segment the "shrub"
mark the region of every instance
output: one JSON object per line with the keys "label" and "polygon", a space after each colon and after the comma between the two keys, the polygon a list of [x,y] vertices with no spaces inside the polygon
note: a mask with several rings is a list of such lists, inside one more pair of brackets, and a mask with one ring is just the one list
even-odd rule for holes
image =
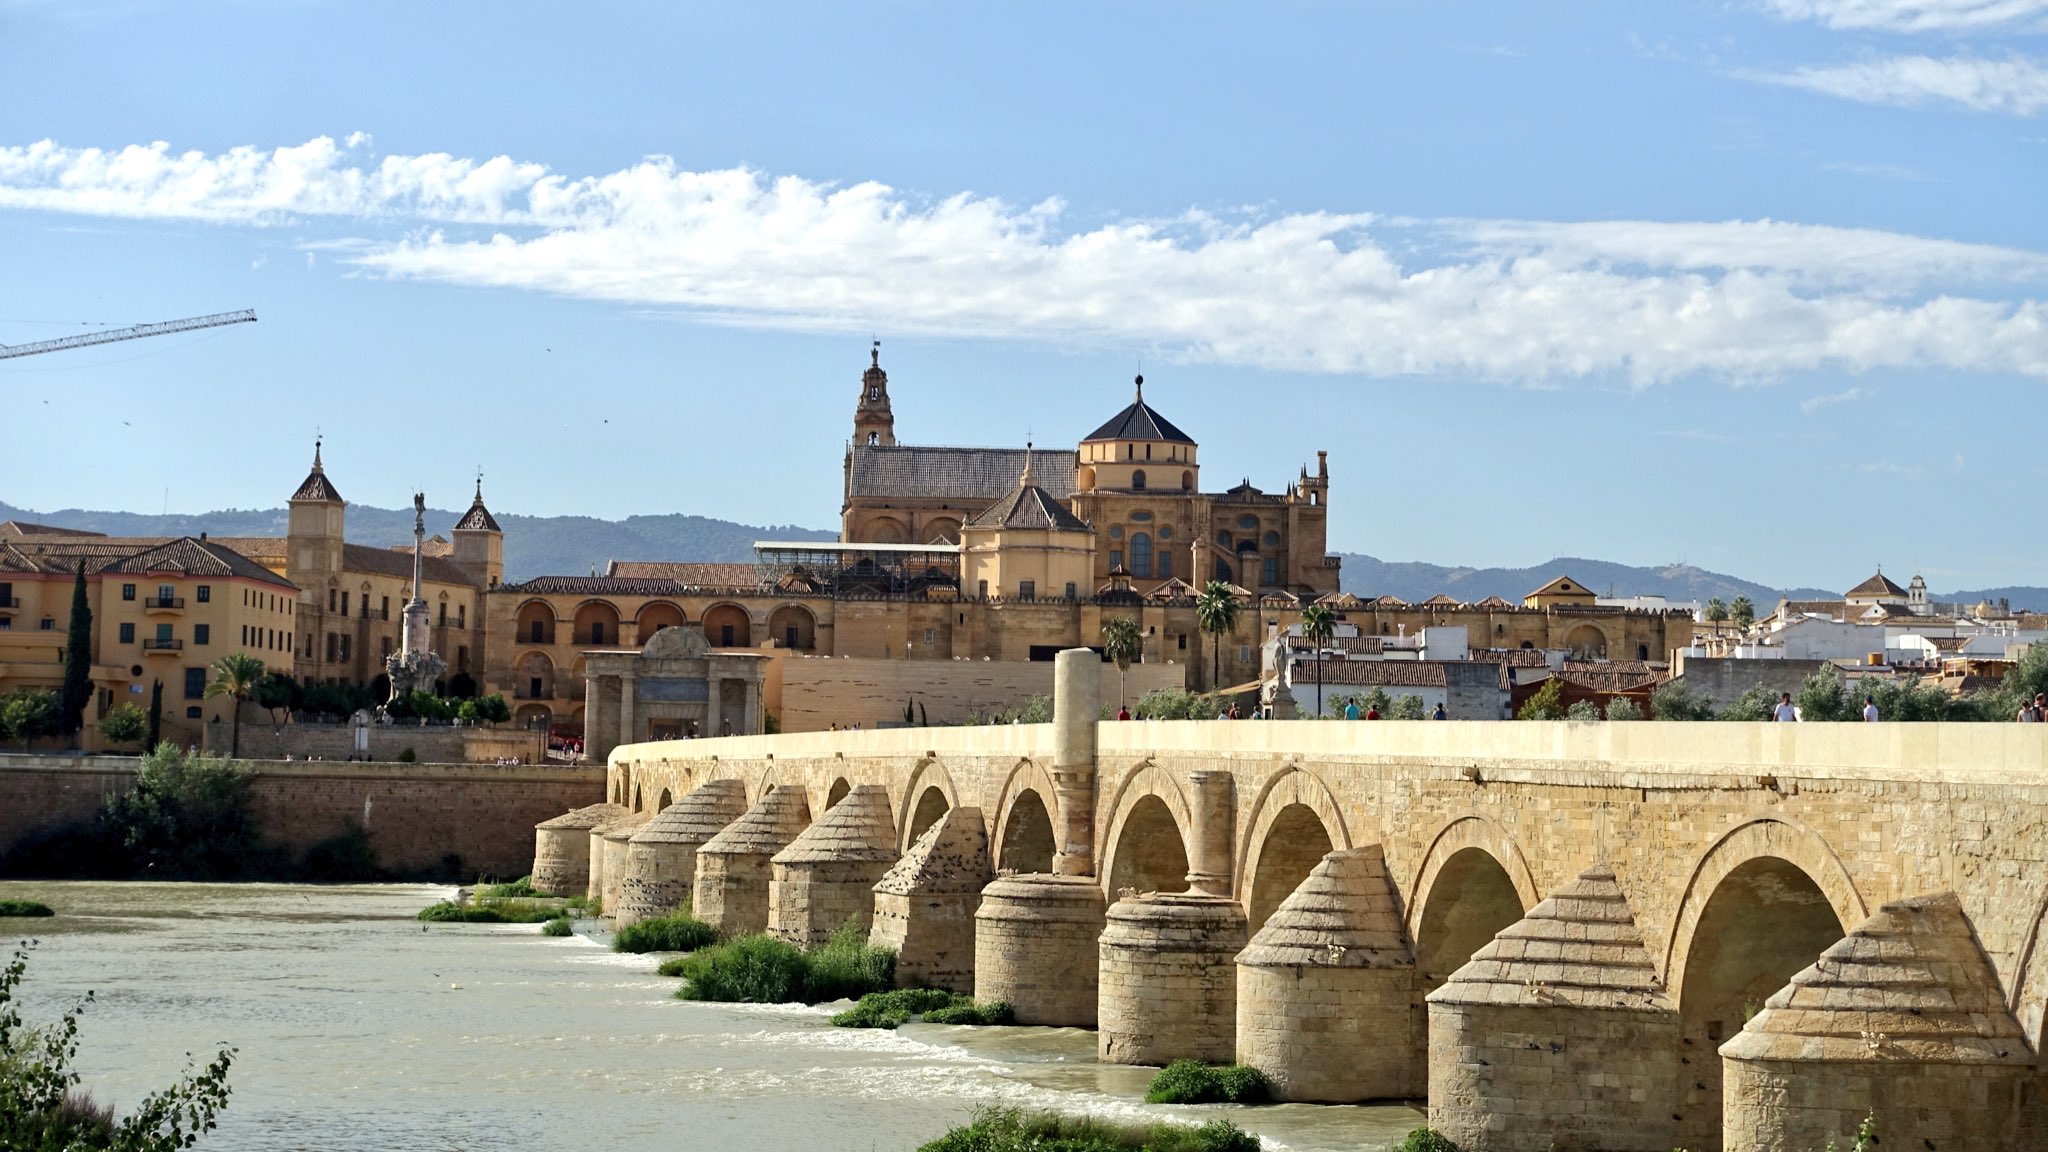
{"label": "shrub", "polygon": [[565,937],[571,935],[572,927],[570,919],[565,915],[559,915],[543,923],[541,931],[543,936],[556,937]]}
{"label": "shrub", "polygon": [[992,1001],[985,1004],[972,1002],[926,1012],[922,1016],[923,1022],[935,1024],[979,1026],[1009,1025],[1015,1022],[1013,1010],[1006,1001]]}
{"label": "shrub", "polygon": [[0,917],[18,917],[37,918],[54,916],[54,911],[49,906],[35,901],[19,899],[0,899]]}
{"label": "shrub", "polygon": [[131,873],[155,879],[222,880],[289,873],[289,859],[262,843],[250,807],[251,773],[246,765],[205,754],[190,754],[166,741],[142,757],[134,789],[107,801],[98,819],[108,838],[118,846]]}
{"label": "shrub", "polygon": [[472,904],[449,901],[441,901],[421,911],[417,918],[422,921],[464,923],[541,923],[560,916],[560,909],[552,905],[522,900],[504,900]]}
{"label": "shrub", "polygon": [[657,975],[669,977],[679,977],[685,974],[684,969],[685,963],[691,959],[692,954],[672,957],[662,962],[657,969]]}
{"label": "shrub", "polygon": [[139,706],[131,702],[124,702],[108,712],[100,721],[100,733],[106,739],[114,743],[132,743],[141,741],[148,732],[148,720],[146,712]]}
{"label": "shrub", "polygon": [[380,880],[386,876],[371,844],[368,832],[352,821],[344,831],[310,846],[302,859],[299,871],[304,879],[315,882],[356,882]]}
{"label": "shrub", "polygon": [[1599,705],[1590,699],[1575,701],[1565,709],[1564,718],[1573,721],[1598,721],[1602,719]]}
{"label": "shrub", "polygon": [[1258,1138],[1221,1119],[1194,1128],[1170,1123],[1128,1125],[1047,1113],[1026,1113],[1016,1109],[986,1108],[977,1111],[971,1124],[955,1129],[920,1148],[919,1152],[1160,1152],[1257,1152],[1261,1146]]}
{"label": "shrub", "polygon": [[1674,680],[1661,685],[1652,692],[1650,706],[1651,718],[1662,721],[1697,721],[1713,719],[1713,709],[1709,700],[1703,695]]}
{"label": "shrub", "polygon": [[1155,1076],[1147,1090],[1147,1103],[1252,1103],[1266,1100],[1270,1093],[1269,1080],[1258,1069],[1245,1065],[1210,1066],[1194,1060],[1179,1060],[1170,1064]]}
{"label": "shrub", "polygon": [[893,985],[895,953],[887,949],[870,947],[867,942],[867,933],[854,918],[849,918],[822,947],[807,956],[809,967],[804,986],[805,1003],[818,1003],[845,998],[857,999],[868,993],[889,990]]}
{"label": "shrub", "polygon": [[1458,1146],[1446,1137],[1432,1129],[1424,1127],[1413,1130],[1398,1144],[1390,1152],[1463,1152]]}
{"label": "shrub", "polygon": [[870,993],[863,996],[855,1006],[834,1016],[831,1021],[834,1026],[854,1028],[895,1028],[906,1022],[934,1011],[961,1006],[973,1007],[972,998],[948,991],[933,989],[901,989],[891,991]]}
{"label": "shrub", "polygon": [[673,975],[680,975],[686,982],[676,995],[687,1000],[764,1003],[779,1003],[800,1000],[808,967],[803,951],[786,942],[762,934],[740,937],[678,958]]}
{"label": "shrub", "polygon": [[499,883],[485,883],[480,878],[474,896],[479,900],[533,897],[543,895],[533,886],[530,876],[523,876],[514,881]]}
{"label": "shrub", "polygon": [[1528,699],[1517,714],[1517,718],[1523,720],[1556,720],[1565,718],[1565,709],[1563,703],[1563,689],[1561,680],[1554,676],[1546,679],[1541,688]]}
{"label": "shrub", "polygon": [[1609,722],[1636,721],[1643,719],[1643,712],[1641,706],[1628,697],[1614,697],[1607,703],[1606,718]]}
{"label": "shrub", "polygon": [[619,929],[613,937],[612,950],[617,952],[640,953],[661,951],[680,952],[694,951],[716,942],[718,935],[716,929],[683,911],[666,917],[644,919]]}
{"label": "shrub", "polygon": [[418,760],[415,750],[410,746],[406,746],[400,752],[397,757],[397,761],[403,763],[414,763]]}

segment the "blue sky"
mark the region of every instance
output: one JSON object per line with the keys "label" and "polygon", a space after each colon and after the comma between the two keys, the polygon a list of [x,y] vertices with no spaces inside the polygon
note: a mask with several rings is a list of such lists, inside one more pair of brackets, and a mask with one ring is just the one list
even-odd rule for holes
{"label": "blue sky", "polygon": [[316,429],[341,490],[362,503],[459,505],[478,466],[495,511],[546,514],[702,513],[757,523],[835,523],[842,448],[869,336],[881,336],[902,439],[930,443],[1070,443],[1121,406],[1142,363],[1150,401],[1202,441],[1208,484],[1280,487],[1321,447],[1332,454],[1332,546],[1398,559],[1524,565],[1563,552],[1645,564],[1684,559],[1779,585],[1849,586],[1880,562],[1948,587],[2042,581],[2048,537],[2008,527],[2048,474],[2035,445],[2048,360],[2048,0],[1742,0],[1552,4],[647,6],[58,3],[0,2],[0,342],[254,306],[259,324],[1,363],[0,499],[24,506],[196,511],[277,504],[302,474]]}

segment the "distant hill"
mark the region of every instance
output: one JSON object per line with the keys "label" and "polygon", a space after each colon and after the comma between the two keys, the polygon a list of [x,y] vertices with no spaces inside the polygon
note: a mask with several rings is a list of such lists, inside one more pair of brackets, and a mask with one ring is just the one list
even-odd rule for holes
{"label": "distant hill", "polygon": [[[506,579],[514,582],[541,575],[574,575],[602,569],[609,560],[751,562],[757,540],[833,540],[837,531],[784,525],[756,526],[695,515],[673,514],[612,520],[575,516],[504,516]],[[1783,590],[1687,565],[1644,567],[1566,556],[1525,568],[1480,568],[1382,560],[1365,554],[1343,553],[1343,588],[1360,596],[1391,594],[1414,603],[1442,592],[1469,603],[1495,594],[1514,602],[1557,575],[1569,574],[1600,595],[1663,595],[1675,601],[1748,598],[1765,611],[1781,597],[1834,598],[1843,591],[1807,588]],[[0,520],[16,519],[118,535],[284,535],[286,509],[230,509],[195,515],[157,515],[68,509],[40,513],[0,502]],[[385,547],[410,541],[412,511],[351,504],[347,516],[349,541]],[[2017,586],[1932,594],[1936,600],[1969,604],[2006,599],[2013,608],[2048,609],[2048,587]],[[429,508],[427,531],[446,536],[461,512]]]}
{"label": "distant hill", "polygon": [[[719,562],[748,562],[754,558],[752,544],[759,540],[832,540],[837,532],[785,525],[760,527],[694,515],[633,516],[619,522],[579,516],[544,517],[499,515],[505,533],[506,580],[514,582],[545,574],[564,575],[586,574],[614,559]],[[225,510],[196,515],[155,515],[70,509],[39,513],[0,502],[0,520],[16,519],[118,535],[157,536],[186,535],[284,535],[287,522],[285,509]],[[346,515],[349,541],[378,547],[409,542],[412,529],[412,510],[350,504]],[[429,508],[426,519],[428,533],[446,536],[461,512]]]}

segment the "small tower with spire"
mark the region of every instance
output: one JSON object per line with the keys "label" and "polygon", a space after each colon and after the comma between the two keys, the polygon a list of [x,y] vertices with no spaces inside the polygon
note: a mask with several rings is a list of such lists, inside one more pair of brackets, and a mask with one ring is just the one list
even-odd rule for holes
{"label": "small tower with spire", "polygon": [[330,579],[339,575],[342,568],[346,503],[324,471],[321,439],[317,437],[311,471],[288,500],[286,576],[302,589],[302,596],[323,596]]}
{"label": "small tower with spire", "polygon": [[855,413],[854,442],[855,446],[890,447],[896,446],[886,373],[879,365],[879,340],[875,340],[871,348],[871,365],[862,375],[861,392]]}
{"label": "small tower with spire", "polygon": [[453,563],[480,589],[487,591],[499,585],[503,576],[503,531],[486,506],[481,490],[482,475],[479,471],[473,504],[453,528]]}

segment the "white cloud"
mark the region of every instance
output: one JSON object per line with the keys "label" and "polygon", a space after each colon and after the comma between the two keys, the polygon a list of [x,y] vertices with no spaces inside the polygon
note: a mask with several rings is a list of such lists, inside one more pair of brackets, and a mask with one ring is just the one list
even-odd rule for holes
{"label": "white cloud", "polygon": [[[1762,379],[1810,369],[1936,368],[2048,376],[2048,305],[2026,293],[2048,281],[2048,254],[1890,233],[1765,221],[1659,222],[1398,221],[1339,212],[1126,219],[1079,231],[1064,227],[1058,200],[1022,207],[967,192],[932,202],[874,183],[834,185],[737,169],[691,172],[660,156],[600,176],[570,179],[506,157],[377,156],[321,138],[293,148],[174,154],[163,144],[106,151],[42,144],[0,149],[0,208],[302,228],[305,245],[386,275],[687,309],[723,323],[839,331],[888,330],[1147,348],[1168,356],[1309,371],[1478,378],[1534,383],[1613,376],[1641,384],[1695,375]],[[339,240],[317,218],[340,220],[355,234]]]}
{"label": "white cloud", "polygon": [[1833,405],[1850,402],[1862,398],[1865,394],[1861,387],[1852,387],[1836,393],[1811,397],[1800,402],[1799,406],[1802,413],[1810,414],[1815,411]]}
{"label": "white cloud", "polygon": [[2048,0],[1766,0],[1767,6],[1785,19],[1813,21],[1835,29],[1904,32],[1937,32],[2036,31],[2048,25]]}
{"label": "white cloud", "polygon": [[2048,70],[2025,58],[1932,57],[1913,55],[1878,58],[1839,66],[1801,68],[1781,73],[1745,73],[1749,78],[1862,102],[1917,107],[1943,103],[1960,105],[1975,111],[2031,116],[2048,107]]}

